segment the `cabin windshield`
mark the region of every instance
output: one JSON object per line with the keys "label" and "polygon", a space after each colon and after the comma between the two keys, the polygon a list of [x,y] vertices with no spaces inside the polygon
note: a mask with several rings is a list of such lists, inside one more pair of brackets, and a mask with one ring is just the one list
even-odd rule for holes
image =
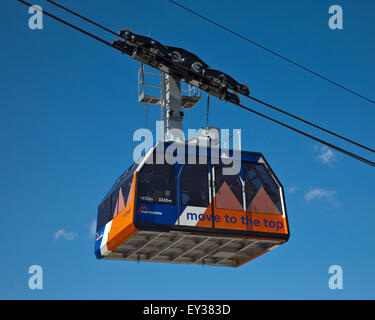
{"label": "cabin windshield", "polygon": [[246,211],[251,212],[266,213],[281,214],[282,212],[280,192],[280,189],[271,175],[263,164],[245,163],[244,167],[245,181]]}
{"label": "cabin windshield", "polygon": [[138,164],[133,164],[124,174],[119,177],[106,196],[102,202],[99,206],[98,210],[98,214],[97,231],[99,231],[102,227],[116,216],[122,210],[130,203],[132,198],[131,187],[132,186],[134,173],[137,168]]}
{"label": "cabin windshield", "polygon": [[175,170],[175,166],[166,164],[148,164],[146,163],[139,172],[138,177],[138,201],[143,202],[171,204],[175,204],[175,176],[174,178]]}

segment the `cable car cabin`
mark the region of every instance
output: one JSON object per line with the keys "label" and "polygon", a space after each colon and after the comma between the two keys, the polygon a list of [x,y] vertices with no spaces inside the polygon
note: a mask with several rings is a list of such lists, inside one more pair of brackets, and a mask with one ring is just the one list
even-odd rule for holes
{"label": "cable car cabin", "polygon": [[139,161],[131,166],[116,182],[99,206],[95,250],[97,258],[139,261],[147,261],[192,264],[200,264],[237,267],[277,247],[289,239],[289,229],[282,186],[261,154],[250,152],[239,152],[240,159],[233,161],[229,164],[232,151],[209,148],[202,152],[196,145],[180,144],[178,149],[168,150],[177,143],[160,142]]}

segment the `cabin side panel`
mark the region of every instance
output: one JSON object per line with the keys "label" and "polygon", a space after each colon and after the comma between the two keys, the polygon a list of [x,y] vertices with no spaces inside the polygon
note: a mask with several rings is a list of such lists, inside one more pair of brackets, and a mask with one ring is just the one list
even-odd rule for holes
{"label": "cabin side panel", "polygon": [[100,258],[109,254],[113,250],[127,239],[137,232],[137,230],[134,225],[134,212],[136,189],[136,182],[137,176],[135,172],[130,175],[130,177],[122,180],[117,189],[116,187],[108,199],[111,199],[113,208],[111,214],[112,219],[96,233],[96,237],[95,252],[97,257]]}

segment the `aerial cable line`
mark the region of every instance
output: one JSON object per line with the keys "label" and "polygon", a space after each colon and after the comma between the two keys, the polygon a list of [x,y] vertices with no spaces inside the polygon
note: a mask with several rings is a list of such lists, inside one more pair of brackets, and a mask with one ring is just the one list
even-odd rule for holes
{"label": "aerial cable line", "polygon": [[[263,101],[252,96],[244,95],[244,96],[257,102],[262,104],[267,107],[277,111],[283,114],[293,118],[313,127],[332,135],[345,141],[367,150],[368,151],[375,153],[375,150],[359,143],[351,139],[342,136],[330,130],[324,128],[320,126],[288,112]],[[119,36],[119,34],[79,14],[74,11],[63,6],[51,0],[47,0],[47,1],[60,8],[88,22],[114,35]],[[190,71],[190,69],[183,65],[179,66]]]}
{"label": "aerial cable line", "polygon": [[311,126],[330,134],[341,139],[374,153],[375,153],[375,150],[366,146],[363,145],[348,138],[346,138],[340,135],[322,127],[290,113],[274,106],[261,100],[251,96],[246,96],[246,97],[264,105],[281,113],[300,121]]}
{"label": "aerial cable line", "polygon": [[241,104],[232,103],[235,105],[248,111],[274,122],[287,128],[303,135],[309,138],[327,146],[335,150],[345,154],[355,159],[363,162],[374,167],[375,167],[375,162],[373,162],[365,158],[359,156],[346,150],[329,143],[300,130],[295,128],[275,119],[256,111],[252,109]]}
{"label": "aerial cable line", "polygon": [[36,10],[68,26],[85,34],[92,38],[93,38],[111,47],[116,49],[111,43],[100,38],[88,32],[57,17],[45,11],[40,9],[37,7],[33,7],[33,5],[25,1],[21,0],[16,0],[30,7],[32,7]]}
{"label": "aerial cable line", "polygon": [[51,0],[47,0],[47,2],[49,2],[58,7],[80,18],[102,29],[106,31],[115,35],[115,36],[119,36],[119,34],[89,19],[67,8]]}
{"label": "aerial cable line", "polygon": [[299,68],[304,70],[332,84],[345,90],[350,93],[359,97],[375,105],[375,100],[366,97],[330,79],[292,60],[280,54],[273,50],[269,49],[258,43],[218,23],[208,18],[189,8],[188,8],[177,2],[172,0],[166,0],[171,3],[189,12],[226,31],[264,50],[271,54],[272,54],[282,59],[287,62],[296,66]]}
{"label": "aerial cable line", "polygon": [[[333,149],[343,153],[351,157],[374,167],[375,167],[375,163],[367,159],[336,146],[327,142],[295,128],[275,119],[249,108],[241,104],[232,103],[235,105],[260,116],[276,123],[296,132],[325,145]],[[52,18],[68,26],[89,36],[103,43],[108,45],[113,48],[117,49],[110,43],[88,32],[65,21],[43,10],[43,13]],[[22,0],[16,0],[30,7],[32,7],[32,5]],[[41,11],[40,9],[36,8],[34,9]]]}

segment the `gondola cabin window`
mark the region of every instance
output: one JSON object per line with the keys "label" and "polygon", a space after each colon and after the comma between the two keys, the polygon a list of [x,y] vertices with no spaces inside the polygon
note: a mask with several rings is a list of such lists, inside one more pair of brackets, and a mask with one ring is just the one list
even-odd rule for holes
{"label": "gondola cabin window", "polygon": [[143,202],[165,204],[175,204],[175,166],[167,164],[145,164],[140,171],[138,177],[139,175],[138,196],[138,201]]}
{"label": "gondola cabin window", "polygon": [[242,183],[239,174],[231,175],[225,174],[225,165],[215,165],[215,193],[216,207],[221,209],[225,209],[238,210],[243,211],[243,202]]}
{"label": "gondola cabin window", "polygon": [[245,183],[246,205],[246,211],[251,212],[263,213],[280,214],[282,213],[280,190],[279,186],[278,186],[270,173],[263,164],[245,163]]}
{"label": "gondola cabin window", "polygon": [[208,166],[204,164],[185,164],[183,169],[180,182],[181,196],[181,201],[182,205],[190,206],[203,207],[208,207],[209,203],[208,175]]}
{"label": "gondola cabin window", "polygon": [[132,199],[133,195],[132,191],[133,179],[134,172],[137,168],[136,165],[133,165],[118,179],[111,189],[102,202],[99,206],[98,211],[98,218],[97,231],[99,230],[107,223],[119,214],[125,207],[129,205]]}

